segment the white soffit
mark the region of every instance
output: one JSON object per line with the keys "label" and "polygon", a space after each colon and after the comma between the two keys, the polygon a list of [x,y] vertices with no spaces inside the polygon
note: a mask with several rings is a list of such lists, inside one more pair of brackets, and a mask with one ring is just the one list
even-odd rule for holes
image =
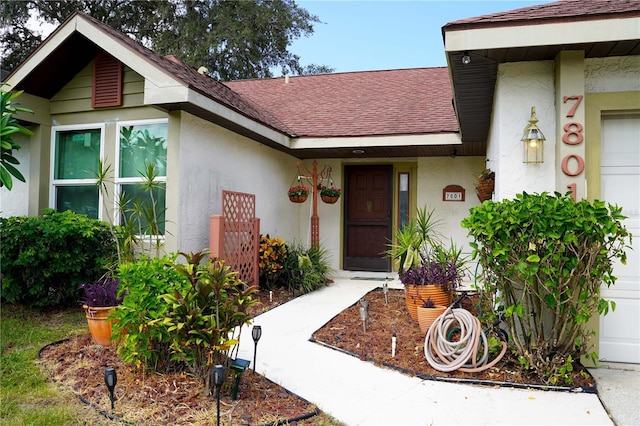
{"label": "white soffit", "polygon": [[460,134],[445,133],[443,134],[417,135],[379,136],[357,137],[308,138],[303,137],[296,139],[292,139],[291,146],[292,149],[344,148],[379,147],[395,147],[418,146],[443,145],[461,145]]}
{"label": "white soffit", "polygon": [[619,19],[592,20],[566,23],[536,24],[490,28],[462,30],[450,30],[445,33],[445,51],[450,52],[469,50],[474,50],[569,44],[631,40],[640,38],[640,17]]}

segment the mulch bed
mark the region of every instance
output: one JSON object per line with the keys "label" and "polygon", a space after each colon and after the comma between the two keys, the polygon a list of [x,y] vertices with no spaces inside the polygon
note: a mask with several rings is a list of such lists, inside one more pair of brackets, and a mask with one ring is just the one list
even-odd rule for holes
{"label": "mulch bed", "polygon": [[[519,364],[516,357],[508,351],[502,359],[493,367],[478,373],[467,373],[456,371],[445,373],[433,369],[426,360],[424,353],[424,336],[417,323],[411,319],[406,306],[403,290],[389,290],[387,306],[382,289],[375,289],[363,297],[369,304],[369,314],[365,333],[360,315],[360,304],[356,303],[340,313],[313,334],[312,340],[323,345],[339,350],[364,360],[408,374],[426,379],[469,383],[495,386],[532,387],[557,390],[595,392],[595,382],[592,377],[586,378],[580,373],[587,373],[586,369],[579,364],[572,373],[573,381],[572,385],[548,387],[536,375],[526,372]],[[391,343],[393,333],[396,333],[396,355],[392,357]],[[473,307],[462,304],[464,308],[472,311]],[[468,298],[462,301],[469,303]]]}

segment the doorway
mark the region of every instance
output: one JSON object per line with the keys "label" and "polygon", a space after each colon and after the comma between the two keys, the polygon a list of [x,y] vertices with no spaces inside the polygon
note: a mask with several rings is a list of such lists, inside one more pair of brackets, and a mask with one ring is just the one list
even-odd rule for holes
{"label": "doorway", "polygon": [[345,221],[343,265],[344,270],[359,270],[364,271],[387,272],[391,271],[391,258],[384,253],[391,238],[392,226],[392,166],[368,166],[345,166],[345,190],[344,215]]}

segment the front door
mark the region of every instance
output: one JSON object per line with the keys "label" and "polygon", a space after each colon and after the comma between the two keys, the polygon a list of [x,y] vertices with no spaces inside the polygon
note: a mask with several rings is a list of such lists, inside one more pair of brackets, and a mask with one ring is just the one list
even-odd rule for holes
{"label": "front door", "polygon": [[345,233],[345,248],[343,266],[344,270],[355,270],[387,272],[391,270],[391,259],[384,254],[391,237],[391,188],[392,166],[346,166],[345,171]]}

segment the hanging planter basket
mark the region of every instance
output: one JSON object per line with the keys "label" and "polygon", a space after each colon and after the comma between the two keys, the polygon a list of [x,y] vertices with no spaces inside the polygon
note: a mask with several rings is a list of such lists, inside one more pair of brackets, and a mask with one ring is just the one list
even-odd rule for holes
{"label": "hanging planter basket", "polygon": [[339,198],[339,196],[331,196],[323,194],[321,194],[321,197],[322,201],[328,204],[333,204],[337,202]]}
{"label": "hanging planter basket", "polygon": [[296,203],[301,203],[305,202],[308,197],[308,194],[294,194],[296,195],[289,194],[289,198],[291,202]]}
{"label": "hanging planter basket", "polygon": [[491,199],[494,188],[494,180],[490,179],[478,179],[478,183],[476,188],[477,196],[481,202]]}

